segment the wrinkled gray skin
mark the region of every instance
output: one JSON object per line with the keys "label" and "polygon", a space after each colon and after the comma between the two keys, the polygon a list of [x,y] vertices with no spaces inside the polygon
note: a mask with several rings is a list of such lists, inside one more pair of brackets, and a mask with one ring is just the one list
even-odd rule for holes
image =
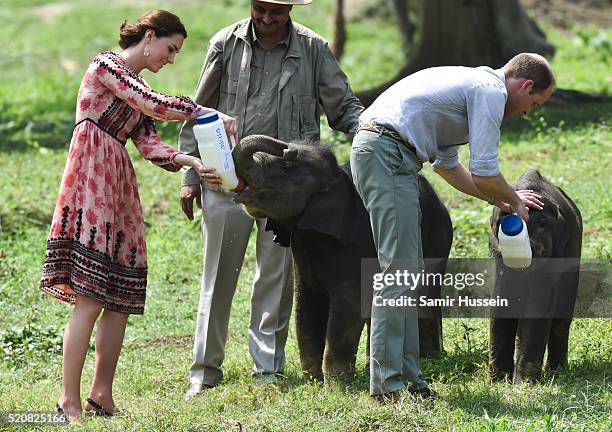
{"label": "wrinkled gray skin", "polygon": [[[360,337],[366,320],[362,318],[361,301],[367,306],[371,300],[361,296],[360,283],[361,258],[377,258],[368,215],[352,184],[348,167],[340,168],[332,152],[320,145],[288,143],[262,136],[248,136],[241,141],[234,151],[237,174],[245,180],[250,188],[234,196],[234,201],[243,205],[248,214],[257,218],[268,218],[268,225],[279,236],[289,237],[294,260],[296,294],[296,328],[302,366],[309,376],[316,379],[348,379],[352,376]],[[427,270],[443,273],[452,241],[452,227],[448,213],[427,181],[419,175],[420,201],[423,221],[422,234],[425,258],[441,258],[434,263],[430,262]],[[421,318],[419,326],[421,354],[439,353],[442,349],[441,310],[430,310],[426,318]],[[440,297],[440,287],[429,287],[425,295]]]}
{"label": "wrinkled gray skin", "polygon": [[255,218],[289,219],[298,215],[302,212],[311,196],[316,192],[327,189],[335,183],[339,169],[335,157],[323,147],[306,144],[291,144],[290,148],[286,142],[264,136],[253,135],[243,138],[233,153],[236,164],[237,175],[243,178],[250,188],[238,196],[236,202],[242,203],[248,214]]}
{"label": "wrinkled gray skin", "polygon": [[[548,347],[547,369],[554,371],[567,365],[568,340],[579,279],[579,266],[566,263],[576,263],[581,256],[582,228],[581,214],[572,200],[559,188],[542,177],[538,171],[528,170],[518,179],[515,189],[531,189],[542,195],[544,210],[530,209],[527,225],[532,251],[532,265],[525,270],[514,270],[504,266],[498,247],[497,235],[501,219],[505,214],[495,207],[491,219],[491,230],[489,234],[489,251],[496,261],[496,282],[494,295],[499,295],[503,298],[521,298],[523,305],[532,311],[526,318],[490,318],[490,330],[489,371],[494,380],[511,379],[516,384],[526,381],[537,381],[541,376],[544,353]],[[516,364],[514,361],[516,341]],[[565,263],[559,272],[560,263]],[[547,317],[535,318],[534,315]]]}

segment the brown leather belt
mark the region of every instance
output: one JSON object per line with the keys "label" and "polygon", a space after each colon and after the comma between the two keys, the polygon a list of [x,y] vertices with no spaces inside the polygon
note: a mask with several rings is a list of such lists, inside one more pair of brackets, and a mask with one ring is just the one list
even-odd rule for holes
{"label": "brown leather belt", "polygon": [[403,138],[398,132],[393,129],[388,127],[375,124],[365,123],[359,124],[358,131],[362,130],[375,133],[379,135],[379,136],[384,135],[401,142],[411,151],[416,155],[416,150],[412,144],[408,141]]}

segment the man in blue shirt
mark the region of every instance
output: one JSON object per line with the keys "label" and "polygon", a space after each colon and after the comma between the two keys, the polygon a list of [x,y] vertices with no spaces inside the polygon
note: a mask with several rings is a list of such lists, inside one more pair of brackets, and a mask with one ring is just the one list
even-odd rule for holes
{"label": "man in blue shirt", "polygon": [[[403,79],[384,92],[360,117],[360,128],[353,141],[351,160],[353,180],[369,214],[381,271],[393,275],[397,270],[419,272],[422,267],[422,247],[420,241],[420,215],[417,176],[424,162],[432,162],[434,171],[459,191],[487,201],[509,212],[516,212],[524,221],[528,219],[527,206],[541,209],[542,203],[532,191],[515,191],[506,182],[499,169],[498,148],[502,118],[520,113],[526,114],[549,99],[554,88],[554,75],[548,61],[536,54],[524,53],[516,56],[500,69],[456,67],[438,67],[420,71]],[[373,307],[371,327],[370,394],[379,401],[394,400],[398,392],[408,386],[411,393],[425,397],[436,396],[422,376],[419,363],[418,321],[416,307]],[[408,287],[394,283],[384,288],[381,294],[385,299],[399,299],[412,293]],[[469,168],[464,167],[458,159],[458,145],[469,144],[470,152]]]}

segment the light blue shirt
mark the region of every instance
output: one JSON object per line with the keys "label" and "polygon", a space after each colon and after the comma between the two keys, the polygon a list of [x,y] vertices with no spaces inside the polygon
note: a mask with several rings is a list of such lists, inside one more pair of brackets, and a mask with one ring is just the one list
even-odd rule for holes
{"label": "light blue shirt", "polygon": [[494,70],[488,67],[471,68],[456,66],[447,66],[421,70],[401,80],[382,93],[376,100],[360,117],[360,123],[373,123],[392,128],[415,147],[418,157],[423,161],[430,161],[435,166],[448,169],[455,168],[459,164],[458,146],[469,143],[470,149],[469,171],[478,176],[494,176],[499,174],[498,147],[500,136],[500,129],[507,97],[504,72],[500,69]]}

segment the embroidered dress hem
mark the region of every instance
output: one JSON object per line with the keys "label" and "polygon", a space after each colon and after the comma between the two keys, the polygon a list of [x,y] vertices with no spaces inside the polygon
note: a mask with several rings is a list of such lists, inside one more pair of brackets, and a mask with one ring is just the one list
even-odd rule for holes
{"label": "embroidered dress hem", "polygon": [[130,268],[112,262],[111,258],[100,252],[89,249],[78,242],[67,239],[49,239],[47,249],[47,257],[40,285],[40,289],[59,300],[73,305],[76,300],[74,293],[94,299],[101,302],[104,309],[129,314],[143,314],[146,296],[147,268]]}

